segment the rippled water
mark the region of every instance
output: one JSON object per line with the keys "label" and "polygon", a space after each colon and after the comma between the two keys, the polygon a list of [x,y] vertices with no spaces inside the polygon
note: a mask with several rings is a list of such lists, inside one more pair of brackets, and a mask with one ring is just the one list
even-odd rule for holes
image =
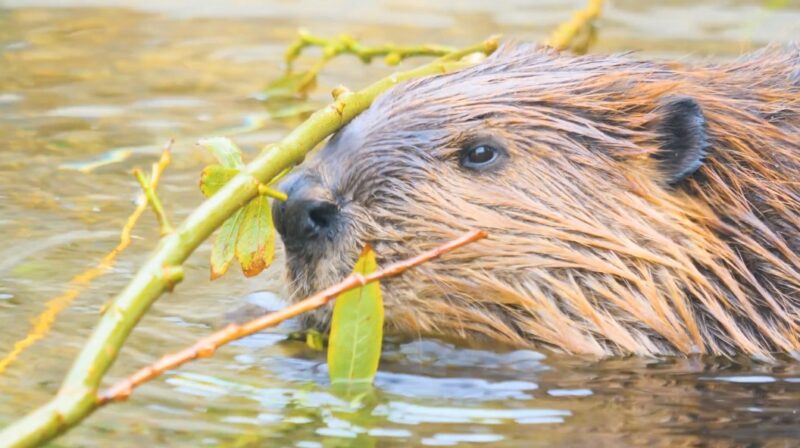
{"label": "rippled water", "polygon": [[[210,158],[192,144],[199,136],[236,132],[236,140],[251,154],[285,134],[296,121],[268,119],[255,93],[281,72],[281,53],[300,25],[325,36],[347,32],[371,42],[436,42],[462,46],[498,32],[520,39],[538,40],[580,5],[580,1],[447,2],[435,5],[419,0],[368,2],[253,1],[17,1],[0,1],[0,353],[5,354],[29,329],[29,320],[79,272],[95,264],[113,246],[138,190],[129,170],[150,163],[168,138],[177,138],[174,161],[162,182],[162,196],[173,219],[180,220],[202,200],[197,188],[198,172]],[[129,402],[109,406],[56,442],[54,446],[379,446],[390,445],[623,446],[797,446],[800,441],[800,364],[786,360],[767,365],[746,359],[611,359],[602,361],[530,351],[458,346],[438,340],[388,341],[377,383],[377,393],[358,411],[328,393],[323,355],[285,337],[293,328],[289,325],[238,342],[209,359],[195,362],[139,389]],[[617,1],[606,10],[594,52],[639,49],[644,56],[726,58],[769,42],[800,37],[800,2],[790,1]],[[235,272],[212,284],[207,281],[209,246],[204,244],[187,263],[187,281],[157,303],[136,330],[109,376],[116,379],[168,351],[180,348],[228,321],[263,306],[278,307],[282,291],[280,263],[255,279],[247,280]],[[97,280],[59,317],[51,334],[27,351],[0,378],[0,425],[8,422],[50,397],[99,316],[99,310],[127,281],[158,238],[155,222],[148,213],[135,233],[134,243],[109,274]],[[357,88],[389,71],[380,65],[366,66],[344,57],[325,71],[317,101],[324,101],[329,87],[341,83]],[[74,169],[95,164],[103,165],[88,174]]]}

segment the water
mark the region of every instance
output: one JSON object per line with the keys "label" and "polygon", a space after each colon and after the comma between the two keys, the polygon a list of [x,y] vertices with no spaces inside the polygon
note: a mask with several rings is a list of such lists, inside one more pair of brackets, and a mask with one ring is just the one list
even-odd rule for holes
{"label": "water", "polygon": [[[180,220],[202,200],[197,187],[199,170],[211,159],[192,144],[200,136],[237,132],[236,140],[252,155],[263,144],[277,140],[296,124],[296,119],[268,120],[255,94],[269,80],[281,75],[281,53],[300,25],[324,36],[346,32],[370,42],[434,42],[465,46],[496,32],[524,40],[538,40],[583,2],[577,1],[510,1],[502,4],[471,1],[435,5],[419,0],[371,2],[143,1],[0,1],[0,354],[5,354],[29,329],[29,320],[78,273],[91,266],[116,244],[118,231],[132,209],[138,186],[129,173],[133,166],[148,166],[168,138],[177,138],[174,161],[162,181],[161,195],[174,221]],[[226,347],[213,358],[192,363],[139,389],[130,401],[104,408],[53,446],[393,446],[477,446],[485,444],[512,446],[797,446],[800,442],[800,364],[785,359],[769,365],[746,359],[611,359],[602,361],[530,351],[465,346],[430,339],[387,342],[376,394],[358,412],[328,393],[324,355],[284,338],[294,328],[290,324]],[[595,52],[640,49],[642,56],[724,59],[771,41],[785,41],[800,35],[800,4],[796,0],[767,2],[734,0],[711,2],[617,0],[605,11]],[[280,262],[256,279],[246,280],[236,271],[213,283],[207,282],[209,246],[204,244],[187,263],[187,279],[173,294],[165,295],[140,323],[109,376],[115,380],[168,351],[183,347],[233,318],[241,318],[263,304],[274,307],[283,293]],[[98,279],[59,317],[50,335],[29,349],[0,377],[0,426],[45,401],[53,392],[97,320],[101,307],[125,284],[157,240],[157,227],[149,211],[135,232],[134,243],[109,274]],[[389,72],[380,64],[365,66],[346,56],[325,70],[315,101],[325,101],[330,87],[342,83],[355,89]],[[74,170],[98,165],[91,173]]]}

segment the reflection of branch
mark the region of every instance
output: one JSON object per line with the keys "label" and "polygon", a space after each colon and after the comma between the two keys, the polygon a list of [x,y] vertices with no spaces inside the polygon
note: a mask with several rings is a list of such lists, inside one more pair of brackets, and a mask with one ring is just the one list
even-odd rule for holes
{"label": "reflection of branch", "polygon": [[136,387],[160,375],[167,370],[173,369],[193,359],[212,356],[217,349],[224,345],[285,321],[302,313],[322,307],[344,292],[384,278],[396,276],[409,269],[434,259],[448,252],[486,237],[486,232],[473,230],[458,238],[417,256],[394,264],[365,276],[358,274],[351,274],[340,282],[303,300],[293,304],[279,311],[268,314],[243,324],[231,324],[223,329],[200,340],[191,346],[172,354],[166,355],[154,363],[141,369],[127,378],[115,384],[99,397],[99,404],[105,404],[110,401],[126,399]]}
{"label": "reflection of branch", "polygon": [[133,174],[140,185],[148,202],[156,215],[160,228],[160,234],[162,237],[170,233],[174,230],[159,198],[156,192],[152,182],[148,181],[139,168],[134,168]]}
{"label": "reflection of branch", "polygon": [[266,184],[289,167],[301,162],[308,152],[323,140],[346,124],[370,105],[376,97],[402,81],[423,76],[443,73],[471,66],[475,63],[461,58],[478,52],[490,55],[497,47],[497,37],[449,54],[433,62],[411,70],[396,73],[376,82],[360,91],[341,93],[334,102],[315,113],[278,143],[265,150],[222,188],[193,211],[173,232],[161,239],[156,250],[142,266],[126,287],[115,297],[72,366],[57,394],[52,400],[0,431],[0,446],[33,446],[48,441],[81,421],[98,407],[97,390],[105,374],[115,360],[129,334],[155,300],[181,277],[178,268],[199,245],[230,216],[259,193],[259,185]]}
{"label": "reflection of branch", "polygon": [[[33,320],[33,327],[24,339],[17,341],[12,349],[4,358],[0,359],[0,375],[26,349],[44,337],[47,333],[58,314],[70,304],[90,282],[104,273],[115,263],[116,257],[130,245],[132,229],[146,209],[148,202],[146,198],[142,193],[135,209],[128,218],[121,231],[119,243],[95,266],[73,277],[69,283],[69,289],[47,302],[46,309]],[[161,174],[170,162],[169,150],[172,142],[169,142],[158,162],[153,164],[150,185],[154,188],[158,185]]]}

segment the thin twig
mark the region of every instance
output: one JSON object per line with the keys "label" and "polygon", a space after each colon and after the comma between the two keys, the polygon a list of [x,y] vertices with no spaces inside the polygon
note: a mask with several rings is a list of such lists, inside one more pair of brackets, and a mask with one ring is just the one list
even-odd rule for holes
{"label": "thin twig", "polygon": [[147,180],[141,170],[135,167],[133,174],[140,185],[144,193],[148,203],[149,203],[157,218],[160,228],[160,234],[162,237],[173,232],[174,230],[159,198],[156,192],[152,182]]}
{"label": "thin twig", "polygon": [[260,184],[258,188],[258,194],[262,195],[276,199],[281,201],[285,201],[289,198],[285,193],[278,190],[270,187],[264,184]]}
{"label": "thin twig", "polygon": [[367,275],[351,274],[340,282],[305,299],[295,303],[279,311],[273,312],[243,324],[230,324],[223,329],[200,340],[191,346],[177,352],[166,355],[154,363],[145,367],[111,387],[99,397],[99,404],[105,404],[111,401],[127,399],[135,388],[167,371],[196,358],[212,356],[218,348],[224,345],[280,323],[305,312],[322,307],[344,292],[385,278],[399,275],[409,269],[439,257],[448,252],[486,237],[488,233],[478,230],[473,230],[436,248],[413,257],[396,263]]}
{"label": "thin twig", "polygon": [[546,44],[560,50],[564,50],[572,47],[578,53],[585,53],[589,46],[590,42],[580,42],[580,45],[575,45],[576,38],[599,18],[602,12],[603,0],[588,0],[587,6],[582,9],[575,12],[571,18],[557,27],[550,35],[546,42]]}
{"label": "thin twig", "polygon": [[[0,375],[4,372],[10,364],[14,362],[24,350],[43,338],[48,332],[59,313],[65,309],[93,280],[108,271],[114,264],[117,257],[131,244],[131,234],[134,227],[146,209],[148,202],[143,192],[137,201],[137,206],[128,218],[120,233],[120,241],[98,264],[73,277],[69,282],[69,288],[64,292],[48,301],[43,312],[33,319],[31,331],[24,338],[19,340],[14,344],[13,349],[0,360]],[[170,148],[173,142],[169,141],[158,162],[153,164],[150,183],[154,188],[158,185],[161,174],[170,162]]]}
{"label": "thin twig", "polygon": [[376,46],[363,45],[351,36],[344,34],[334,38],[326,38],[312,35],[302,28],[298,33],[298,38],[286,49],[285,58],[288,73],[292,71],[293,62],[298,58],[304,49],[311,47],[317,47],[322,48],[323,55],[321,64],[315,65],[312,71],[318,72],[324,64],[337,56],[343,54],[351,54],[357,56],[363,63],[369,63],[376,57],[384,57],[386,63],[393,66],[408,58],[418,56],[434,56],[439,57],[455,52],[455,48],[441,45],[425,44],[414,46],[399,46],[390,43]]}
{"label": "thin twig", "polygon": [[441,45],[425,44],[414,46],[400,46],[392,44],[385,44],[377,46],[365,46],[352,37],[345,34],[332,38],[326,38],[312,35],[301,28],[297,39],[287,48],[285,55],[286,71],[286,78],[295,75],[294,62],[306,48],[317,47],[322,48],[322,55],[306,70],[300,73],[297,81],[295,94],[299,98],[305,98],[309,90],[313,89],[319,74],[330,61],[343,54],[351,54],[357,56],[363,63],[369,63],[376,57],[384,57],[384,62],[388,65],[393,66],[411,57],[422,56],[429,56],[442,57],[458,52],[453,48]]}

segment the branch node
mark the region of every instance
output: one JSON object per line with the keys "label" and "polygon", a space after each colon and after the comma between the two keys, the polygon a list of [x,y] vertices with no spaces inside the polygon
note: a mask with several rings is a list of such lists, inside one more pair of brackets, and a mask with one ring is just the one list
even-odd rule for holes
{"label": "branch node", "polygon": [[213,356],[215,352],[217,347],[216,347],[211,343],[207,343],[197,348],[196,353],[198,358],[205,358]]}
{"label": "branch node", "polygon": [[340,97],[344,94],[351,93],[351,91],[346,87],[342,85],[339,85],[333,89],[331,93],[334,100],[339,100]]}
{"label": "branch node", "polygon": [[174,287],[184,279],[185,273],[183,267],[179,266],[164,266],[162,269],[162,273],[165,283],[165,289],[171,293]]}
{"label": "branch node", "polygon": [[392,52],[392,53],[387,54],[384,59],[384,62],[389,66],[395,66],[399,64],[402,60],[402,56],[401,54],[396,52]]}
{"label": "branch node", "polygon": [[494,52],[498,48],[500,40],[502,36],[498,34],[489,37],[484,43],[484,50],[483,50],[485,54],[490,54]]}
{"label": "branch node", "polygon": [[258,194],[266,196],[282,201],[285,201],[289,198],[286,194],[278,190],[272,188],[267,185],[263,184],[259,184],[258,189]]}
{"label": "branch node", "polygon": [[131,395],[133,391],[133,384],[129,381],[125,381],[124,384],[119,387],[118,392],[111,398],[115,401],[124,401],[128,399]]}
{"label": "branch node", "polygon": [[365,276],[359,273],[353,273],[352,275],[355,280],[360,286],[364,286],[366,285],[368,281]]}

